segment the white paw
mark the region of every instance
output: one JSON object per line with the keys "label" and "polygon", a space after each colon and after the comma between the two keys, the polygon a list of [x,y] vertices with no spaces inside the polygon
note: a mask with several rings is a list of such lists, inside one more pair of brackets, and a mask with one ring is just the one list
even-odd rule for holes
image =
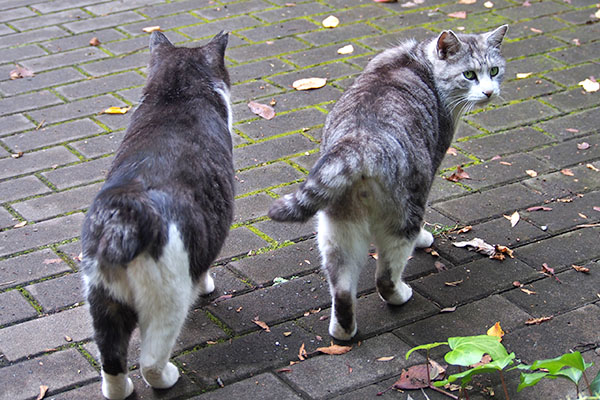
{"label": "white paw", "polygon": [[200,277],[199,286],[200,295],[206,295],[211,293],[215,290],[215,286],[214,279],[211,277],[209,272],[208,271],[203,275],[205,276]]}
{"label": "white paw", "polygon": [[176,383],[179,378],[179,371],[177,367],[169,361],[162,370],[159,370],[154,367],[142,367],[142,375],[147,384],[156,389],[166,389],[172,387]]}
{"label": "white paw", "polygon": [[102,378],[102,393],[105,398],[112,400],[121,400],[125,399],[132,394],[134,390],[134,386],[132,381],[127,375],[122,373],[117,375],[111,375],[106,373],[103,371],[101,372]]}
{"label": "white paw", "polygon": [[394,293],[388,298],[383,298],[380,293],[380,298],[387,303],[393,305],[401,305],[407,302],[412,296],[413,291],[411,287],[405,283],[400,280],[396,285]]}
{"label": "white paw", "polygon": [[353,321],[353,327],[351,332],[347,332],[338,322],[336,317],[332,312],[332,316],[330,320],[329,329],[329,334],[336,339],[342,341],[349,341],[354,337],[357,332],[357,326],[356,321]]}
{"label": "white paw", "polygon": [[433,244],[434,240],[434,238],[432,234],[423,228],[422,227],[417,238],[415,242],[415,247],[420,248],[425,248],[429,247]]}

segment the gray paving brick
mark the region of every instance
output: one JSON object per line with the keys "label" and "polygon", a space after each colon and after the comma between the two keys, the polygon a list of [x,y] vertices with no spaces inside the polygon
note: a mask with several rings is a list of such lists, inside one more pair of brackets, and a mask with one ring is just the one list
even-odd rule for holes
{"label": "gray paving brick", "polygon": [[[291,88],[294,81],[299,79],[313,77],[318,77],[325,78],[329,80],[334,80],[342,77],[358,75],[359,70],[346,64],[335,63],[333,64],[322,65],[315,67],[303,69],[286,74],[276,76],[269,79],[269,80],[278,85],[287,88]],[[321,91],[321,89],[316,89],[315,92]],[[311,93],[314,91],[310,91],[307,93]]]}
{"label": "gray paving brick", "polygon": [[77,118],[84,117],[96,114],[112,106],[126,106],[126,104],[120,100],[110,95],[103,95],[96,97],[77,101],[40,110],[30,111],[29,115],[37,121],[41,121],[45,120],[49,124]]}
{"label": "gray paving brick", "polygon": [[527,101],[481,112],[466,118],[469,120],[481,126],[489,131],[494,132],[516,127],[520,125],[525,125],[548,118],[559,113],[557,111],[535,100],[529,100]]}
{"label": "gray paving brick", "polygon": [[258,193],[258,194],[242,198],[236,200],[234,210],[235,210],[233,224],[240,223],[266,216],[270,206],[274,199],[266,194],[262,193]]}
{"label": "gray paving brick", "polygon": [[0,47],[9,47],[18,45],[24,43],[38,42],[52,38],[58,38],[63,37],[68,35],[68,32],[56,26],[53,26],[21,33],[17,33],[4,36],[1,43],[0,42]]}
{"label": "gray paving brick", "polygon": [[4,135],[32,128],[35,127],[33,123],[21,114],[14,114],[8,116],[0,117],[0,122],[2,125],[2,130],[0,135]]}
{"label": "gray paving brick", "polygon": [[[598,150],[600,146],[600,140],[597,135],[593,135],[573,140],[567,141],[559,144],[534,151],[533,154],[544,159],[551,165],[560,168],[578,163],[591,161],[598,158]],[[577,145],[585,142],[591,146],[585,150],[579,150]],[[588,121],[580,121],[583,123],[590,122]]]}
{"label": "gray paving brick", "polygon": [[116,58],[111,58],[98,61],[83,65],[81,67],[84,71],[92,75],[98,76],[130,69],[144,67],[148,64],[149,56],[147,52],[143,52]]}
{"label": "gray paving brick", "polygon": [[313,218],[305,223],[281,223],[270,220],[254,223],[253,226],[265,234],[279,243],[283,243],[286,241],[296,241],[314,236],[316,232],[316,224]]}
{"label": "gray paving brick", "polygon": [[320,265],[320,257],[315,240],[309,240],[255,256],[245,258],[228,263],[229,267],[233,269],[243,276],[247,277],[257,285],[270,285],[276,277],[288,279],[295,275],[303,275],[316,270]]}
{"label": "gray paving brick", "polygon": [[56,70],[40,74],[36,74],[34,78],[29,78],[7,81],[0,83],[0,92],[8,96],[14,95],[25,92],[51,87],[60,84],[72,82],[84,79],[87,77],[73,68],[63,68]]}
{"label": "gray paving brick", "polygon": [[246,0],[241,2],[228,4],[221,6],[213,5],[204,9],[200,9],[195,12],[202,17],[211,20],[227,18],[231,18],[233,16],[243,14],[249,14],[255,11],[263,10],[272,7],[272,5],[265,1],[259,0]]}
{"label": "gray paving brick", "polygon": [[[304,153],[317,147],[318,145],[300,134],[294,134],[254,144],[247,146],[234,149],[234,164],[236,169],[245,168],[252,166],[259,165],[263,163],[300,153]],[[287,118],[281,120],[290,121]]]}
{"label": "gray paving brick", "polygon": [[325,306],[330,303],[329,287],[324,277],[316,274],[311,274],[276,285],[261,289],[220,302],[216,306],[209,308],[210,312],[215,315],[237,334],[241,334],[260,329],[252,320],[256,318],[271,325],[302,316],[305,311]]}
{"label": "gray paving brick", "polygon": [[25,288],[43,308],[43,312],[52,312],[84,301],[82,282],[82,278],[78,273],[74,273],[27,286]]}
{"label": "gray paving brick", "polygon": [[189,0],[185,1],[181,1],[176,3],[172,3],[153,5],[146,7],[141,9],[140,12],[152,18],[160,17],[161,16],[190,11],[206,6],[206,2],[199,3],[197,0]]}
{"label": "gray paving brick", "polygon": [[[176,360],[182,364],[188,375],[205,387],[210,386],[216,386],[216,379],[219,378],[227,385],[241,379],[287,365],[291,360],[297,360],[298,350],[303,342],[308,346],[313,337],[292,323],[288,322],[277,326],[270,326],[270,332],[261,331],[237,338],[231,341],[214,345],[177,357]],[[292,332],[287,337],[284,332]]]}
{"label": "gray paving brick", "polygon": [[125,131],[118,132],[112,132],[108,134],[96,136],[91,138],[72,143],[69,145],[89,159],[115,152],[124,137]]}
{"label": "gray paving brick", "polygon": [[502,99],[496,99],[493,103],[507,103],[516,100],[522,100],[552,93],[561,89],[561,88],[545,80],[537,78],[529,78],[525,79],[521,79],[507,82],[502,85],[501,91]]}
{"label": "gray paving brick", "polygon": [[483,160],[487,160],[495,156],[521,152],[549,143],[552,139],[538,131],[529,127],[519,127],[508,131],[478,138],[474,138],[467,141],[456,143],[457,146]]}
{"label": "gray paving brick", "polygon": [[531,56],[519,59],[512,60],[507,62],[505,76],[508,78],[516,77],[516,73],[522,73],[531,72],[538,73],[564,67],[563,64],[545,55],[538,55],[536,56]]}
{"label": "gray paving brick", "polygon": [[[533,36],[538,35],[540,30],[544,32],[554,32],[564,28],[566,25],[549,16],[524,21],[510,25],[510,31],[507,32],[506,39],[520,39]],[[555,35],[560,37],[560,32]]]}
{"label": "gray paving brick", "polygon": [[260,249],[269,245],[270,244],[246,228],[244,227],[240,227],[235,229],[231,230],[217,258],[217,261],[248,253],[252,250]]}
{"label": "gray paving brick", "polygon": [[125,72],[123,73],[95,79],[60,87],[56,90],[67,98],[71,100],[79,98],[112,92],[116,91],[119,88],[125,88],[142,85],[145,83],[145,79],[140,74],[133,72]]}
{"label": "gray paving brick", "polygon": [[50,385],[49,396],[61,390],[81,384],[98,377],[98,373],[76,349],[68,349],[53,353],[0,369],[0,378],[4,384],[0,399],[5,400],[21,400],[33,398],[38,394],[40,385]]}
{"label": "gray paving brick", "polygon": [[83,221],[83,214],[79,213],[46,221],[35,224],[31,224],[21,228],[0,232],[0,257],[45,245],[59,242],[79,236],[81,225]]}
{"label": "gray paving brick", "polygon": [[235,103],[238,102],[243,101],[247,102],[251,100],[268,96],[273,96],[274,94],[281,93],[282,89],[262,80],[257,80],[240,84],[233,87],[232,92],[231,101]]}
{"label": "gray paving brick", "polygon": [[564,43],[563,43],[551,38],[543,36],[537,36],[535,37],[514,42],[507,42],[502,45],[502,54],[508,59],[537,54],[542,54],[554,49],[565,47]]}
{"label": "gray paving brick", "polygon": [[[292,372],[282,377],[287,380],[314,399],[324,399],[347,390],[356,388],[388,378],[403,368],[417,361],[421,361],[423,357],[417,356],[410,362],[405,360],[404,354],[410,348],[397,337],[390,334],[384,334],[380,336],[364,341],[360,347],[356,346],[346,354],[339,356],[320,355],[290,367]],[[386,362],[381,362],[376,359],[385,356],[394,356],[393,360]],[[351,382],[349,382],[349,365],[352,369]]]}
{"label": "gray paving brick", "polygon": [[90,16],[82,10],[74,9],[67,11],[59,12],[42,16],[35,15],[34,17],[19,20],[10,23],[19,30],[22,31],[53,25],[64,23],[75,20],[85,19]]}
{"label": "gray paving brick", "polygon": [[0,50],[0,60],[4,63],[10,61],[14,63],[20,60],[40,56],[46,54],[46,52],[36,45],[26,45],[19,47],[11,48],[7,48]]}
{"label": "gray paving brick", "polygon": [[111,28],[112,29],[106,29],[98,30],[88,33],[83,33],[40,43],[45,49],[52,53],[67,51],[79,48],[89,47],[89,42],[93,37],[97,37],[103,46],[108,42],[122,39],[126,37],[123,33],[117,31]]}
{"label": "gray paving brick", "polygon": [[288,399],[292,400],[297,399],[301,399],[300,395],[295,394],[291,388],[269,373],[265,373],[227,386],[222,389],[218,389],[214,391],[192,398],[195,400],[213,400],[239,398],[252,398],[256,399],[263,398],[273,398]]}
{"label": "gray paving brick", "polygon": [[434,181],[430,190],[428,201],[432,204],[462,195],[469,193],[466,188],[459,185],[453,183],[442,178],[436,177]]}
{"label": "gray paving brick", "polygon": [[[600,187],[600,183],[598,179],[598,173],[590,168],[586,166],[580,165],[570,168],[574,175],[573,177],[568,177],[559,171],[557,172],[541,176],[524,181],[526,185],[540,192],[549,199],[564,198],[572,198],[580,193],[592,190],[598,190]],[[595,168],[600,168],[600,160],[589,164]]]}
{"label": "gray paving brick", "polygon": [[5,209],[4,208],[0,208],[0,229],[10,227],[18,223],[19,221],[17,218],[13,217],[13,215]]}
{"label": "gray paving brick", "polygon": [[555,33],[555,36],[564,40],[568,42],[572,42],[575,38],[580,43],[586,43],[590,42],[595,41],[598,36],[600,32],[600,28],[595,25],[588,25],[590,26],[569,27],[571,28],[559,31]]}
{"label": "gray paving brick", "polygon": [[64,345],[68,343],[64,336],[70,337],[75,342],[91,339],[92,333],[92,326],[88,311],[85,307],[78,307],[48,316],[5,328],[0,331],[0,349],[7,359],[13,361],[21,358],[38,354],[55,347]]}
{"label": "gray paving brick", "polygon": [[597,119],[596,121],[594,110],[588,110],[578,113],[574,113],[538,124],[537,126],[560,140],[566,140],[585,135],[592,134],[597,132]]}
{"label": "gray paving brick", "polygon": [[18,290],[12,290],[4,293],[0,293],[0,326],[14,323],[37,316],[37,312],[33,307],[21,294]]}
{"label": "gray paving brick", "polygon": [[18,19],[24,18],[37,15],[31,10],[27,7],[19,7],[0,12],[0,22],[5,22],[13,20]]}
{"label": "gray paving brick", "polygon": [[22,65],[36,72],[37,72],[69,65],[77,65],[91,61],[107,57],[107,54],[95,47],[88,46],[87,48],[78,49],[59,53],[22,61]]}
{"label": "gray paving brick", "polygon": [[576,86],[579,82],[583,80],[587,77],[592,76],[597,72],[597,65],[590,63],[586,63],[581,65],[580,65],[569,68],[556,71],[551,71],[544,74],[547,77],[557,82],[566,86]]}
{"label": "gray paving brick", "polygon": [[127,25],[119,26],[124,31],[132,35],[138,35],[143,33],[143,28],[149,25],[160,26],[162,30],[168,30],[177,27],[201,23],[204,21],[187,13],[185,14],[180,14],[167,17],[157,18],[150,20],[144,20],[140,22],[135,22]]}
{"label": "gray paving brick", "polygon": [[97,17],[92,19],[85,20],[62,24],[64,27],[75,33],[78,33],[122,25],[127,23],[141,21],[145,19],[142,16],[132,11],[127,11],[116,14],[113,14],[106,16]]}
{"label": "gray paving brick", "polygon": [[45,260],[56,260],[58,257],[50,249],[43,250],[0,261],[0,279],[3,289],[21,285],[28,282],[66,272],[72,269],[64,262],[57,263],[51,262],[44,263]]}
{"label": "gray paving brick", "polygon": [[[224,29],[230,32],[259,25],[259,21],[249,16],[244,15],[220,21],[198,24],[203,20],[197,19],[195,23],[199,25],[177,29],[182,33],[196,39],[199,38],[210,37],[220,30]],[[235,49],[229,49],[226,54],[230,57],[230,53]],[[260,57],[266,57],[269,55],[261,52]]]}
{"label": "gray paving brick", "polygon": [[245,134],[255,139],[259,140],[263,138],[287,132],[299,130],[315,126],[325,122],[326,115],[315,109],[305,109],[277,116],[270,120],[260,119],[235,126]]}
{"label": "gray paving brick", "polygon": [[88,119],[84,119],[48,127],[44,127],[38,130],[34,130],[4,138],[1,140],[15,152],[22,151],[27,151],[84,137],[95,135],[104,131],[101,127]]}
{"label": "gray paving brick", "polygon": [[476,193],[456,199],[443,202],[435,205],[437,209],[454,218],[464,224],[491,217],[500,216],[514,210],[528,207],[542,201],[543,197],[533,191],[518,183],[514,183],[506,186],[493,189],[480,193]]}
{"label": "gray paving brick", "polygon": [[[295,53],[284,57],[300,67],[307,67],[313,65],[320,65],[325,57],[340,60],[349,56],[339,55],[336,50],[342,46],[339,44],[305,50],[301,52]],[[358,56],[368,54],[371,52],[359,45],[354,45],[354,49],[353,56]]]}
{"label": "gray paving brick", "polygon": [[230,77],[233,83],[254,79],[260,79],[264,77],[278,73],[285,72],[293,70],[293,67],[285,63],[278,59],[271,59],[267,60],[264,60],[229,68]]}
{"label": "gray paving brick", "polygon": [[[360,24],[347,25],[331,30],[322,30],[310,33],[299,35],[299,37],[317,45],[325,45],[336,42],[339,43],[338,48],[352,39],[367,36],[379,35],[380,31],[373,27],[364,23],[358,23]],[[354,45],[355,52],[358,46]],[[353,55],[358,53],[352,53]]]}
{"label": "gray paving brick", "polygon": [[41,174],[60,190],[65,189],[69,187],[76,186],[86,183],[105,179],[107,173],[114,158],[115,157],[106,157],[82,163],[62,168],[58,168]]}
{"label": "gray paving brick", "polygon": [[41,2],[36,4],[34,8],[42,13],[49,13],[72,8],[84,7],[84,6],[101,2],[98,0],[65,0],[58,2]]}
{"label": "gray paving brick", "polygon": [[256,17],[267,22],[277,22],[277,21],[308,16],[325,13],[332,12],[333,9],[327,4],[315,3],[306,3],[302,4],[296,4],[293,6],[288,6],[284,4],[283,7],[278,8],[262,12],[259,12],[252,14]]}
{"label": "gray paving brick", "polygon": [[[294,181],[305,177],[305,175],[292,167],[282,162],[267,165],[267,166],[244,171],[236,174],[238,178],[236,181],[236,193],[239,195],[255,191],[260,189],[264,189],[266,185],[274,186],[280,184]],[[269,180],[265,179],[269,176]]]}
{"label": "gray paving brick", "polygon": [[[551,15],[569,10],[569,6],[557,3],[535,2],[536,3],[531,3],[531,5],[527,11],[527,17],[530,18],[538,17],[546,15]],[[523,19],[524,15],[522,10],[517,7],[512,7],[499,11],[497,13],[513,20],[519,20]]]}
{"label": "gray paving brick", "polygon": [[584,61],[594,61],[598,59],[598,53],[600,49],[600,42],[591,42],[593,43],[584,44],[580,46],[572,46],[567,49],[560,51],[554,52],[550,54],[553,58],[565,64],[570,65],[583,62]]}
{"label": "gray paving brick", "polygon": [[157,4],[164,3],[164,0],[130,0],[126,1],[118,0],[108,2],[84,7],[88,11],[99,16],[115,13],[122,11],[135,9],[142,6],[148,6],[152,4]]}
{"label": "gray paving brick", "polygon": [[29,110],[50,105],[60,104],[64,103],[60,99],[49,92],[45,91],[20,95],[12,97],[0,99],[0,114],[5,115]]}
{"label": "gray paving brick", "polygon": [[239,62],[245,62],[262,58],[272,57],[281,53],[300,50],[306,48],[306,45],[295,38],[287,37],[285,38],[279,39],[268,42],[233,48],[227,51],[227,56],[230,58]]}
{"label": "gray paving brick", "polygon": [[600,104],[600,99],[596,96],[591,96],[580,88],[568,91],[554,94],[543,98],[543,100],[558,108],[563,111],[568,112],[574,111],[580,109],[598,107]]}
{"label": "gray paving brick", "polygon": [[253,29],[241,31],[240,34],[249,39],[256,42],[267,40],[278,39],[290,36],[295,36],[302,33],[320,28],[316,24],[304,19],[295,19],[267,26],[261,26]]}
{"label": "gray paving brick", "polygon": [[41,150],[31,153],[27,153],[21,157],[16,159],[12,158],[8,158],[0,159],[0,178],[6,178],[20,175],[53,167],[55,165],[63,165],[78,160],[76,156],[63,147],[55,147],[47,149]]}

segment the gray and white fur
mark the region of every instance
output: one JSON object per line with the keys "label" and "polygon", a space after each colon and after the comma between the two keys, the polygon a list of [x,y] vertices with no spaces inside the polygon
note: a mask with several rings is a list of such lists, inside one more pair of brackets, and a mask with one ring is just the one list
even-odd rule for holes
{"label": "gray and white fur", "polygon": [[376,56],[336,104],[326,120],[321,147],[321,156],[298,191],[276,200],[269,211],[269,216],[276,221],[305,221],[318,212],[318,242],[332,297],[332,310],[329,333],[339,340],[350,340],[357,331],[354,308],[359,274],[366,261],[370,244],[374,241],[378,252],[376,284],[380,297],[389,304],[400,305],[411,299],[412,290],[402,279],[402,273],[414,247],[429,247],[433,242],[433,236],[421,227],[430,188],[437,170],[452,140],[456,125],[462,114],[498,95],[505,68],[505,62],[500,53],[500,46],[507,29],[506,24],[490,32],[479,34],[457,34],[446,30],[437,37],[421,42],[409,40]]}

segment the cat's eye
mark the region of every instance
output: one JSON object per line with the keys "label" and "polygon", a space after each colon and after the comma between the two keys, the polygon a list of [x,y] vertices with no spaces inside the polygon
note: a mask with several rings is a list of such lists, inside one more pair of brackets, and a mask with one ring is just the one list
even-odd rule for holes
{"label": "cat's eye", "polygon": [[466,71],[462,73],[464,74],[463,75],[466,79],[471,80],[477,79],[476,78],[476,73],[473,71]]}
{"label": "cat's eye", "polygon": [[499,68],[497,67],[492,67],[490,70],[490,76],[492,77],[496,76],[499,72]]}

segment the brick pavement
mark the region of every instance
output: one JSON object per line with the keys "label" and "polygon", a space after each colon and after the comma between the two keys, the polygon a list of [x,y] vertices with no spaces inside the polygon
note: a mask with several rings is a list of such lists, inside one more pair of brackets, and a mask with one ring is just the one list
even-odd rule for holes
{"label": "brick pavement", "polygon": [[[600,27],[597,0],[547,0],[541,1],[493,0],[492,6],[435,0],[383,4],[365,0],[131,0],[0,0],[0,399],[35,399],[41,385],[49,386],[48,399],[100,398],[98,360],[80,290],[78,268],[79,230],[86,207],[101,184],[131,115],[98,115],[107,106],[137,105],[146,73],[148,37],[141,28],[159,24],[173,42],[184,46],[204,41],[222,28],[232,32],[227,58],[233,81],[237,183],[236,215],[231,234],[213,270],[218,290],[210,297],[198,299],[172,357],[184,375],[171,391],[153,391],[144,385],[136,368],[139,340],[135,334],[130,350],[136,398],[253,399],[365,399],[390,386],[404,367],[423,361],[417,357],[404,361],[404,352],[410,347],[459,335],[482,334],[498,320],[507,332],[505,345],[526,361],[556,356],[570,350],[581,350],[587,360],[600,364],[600,153],[598,136],[600,93],[584,93],[577,83],[591,76],[600,77]],[[289,367],[303,342],[309,352],[330,342],[326,328],[330,302],[325,278],[320,272],[313,222],[300,225],[275,224],[265,216],[272,199],[293,191],[317,158],[322,125],[331,106],[373,55],[402,38],[434,35],[447,27],[472,33],[505,23],[511,26],[503,47],[508,63],[502,97],[484,109],[465,116],[432,190],[427,221],[436,234],[435,248],[440,258],[417,250],[406,273],[416,295],[403,307],[384,306],[374,291],[373,259],[363,273],[358,300],[359,332],[352,351],[343,356],[317,356]],[[475,237],[514,248],[516,258],[499,263],[450,244]],[[574,388],[553,380],[516,394],[517,373],[507,375],[513,399],[574,397]],[[265,102],[275,99],[277,115],[271,122],[255,117],[245,105],[250,99]],[[309,76],[328,77],[327,87],[309,92],[295,92],[291,82]],[[35,77],[11,81],[8,75],[16,63],[35,71]],[[462,164],[472,179],[455,183],[442,179]],[[319,23],[328,15],[336,15],[342,23],[336,29],[324,30]],[[544,262],[555,269],[562,284],[538,272]],[[527,318],[553,315],[554,319],[541,325],[525,326]],[[460,235],[449,231],[453,226],[471,224],[473,230]],[[516,211],[522,216],[515,228],[503,217]],[[250,321],[257,317],[272,326],[268,334]],[[389,390],[382,398],[406,399],[409,394]],[[529,295],[512,285],[516,279],[537,294]],[[353,54],[339,55],[335,50],[351,43]],[[452,19],[448,13],[467,10],[467,19]],[[573,270],[571,264],[588,266],[589,276]],[[480,381],[500,393],[497,379]],[[546,206],[553,211],[526,211],[531,206]],[[101,40],[99,48],[87,45],[92,36]],[[475,388],[471,398],[491,398]],[[441,261],[448,270],[437,272],[434,261]],[[386,364],[375,359],[392,355],[397,356]],[[440,313],[441,308],[456,306],[456,312]],[[516,73],[532,73],[527,79],[516,79]],[[421,392],[411,392],[412,399],[425,399]],[[428,399],[446,398],[430,391]],[[463,280],[452,288],[444,283]],[[274,286],[277,276],[285,281]]]}

